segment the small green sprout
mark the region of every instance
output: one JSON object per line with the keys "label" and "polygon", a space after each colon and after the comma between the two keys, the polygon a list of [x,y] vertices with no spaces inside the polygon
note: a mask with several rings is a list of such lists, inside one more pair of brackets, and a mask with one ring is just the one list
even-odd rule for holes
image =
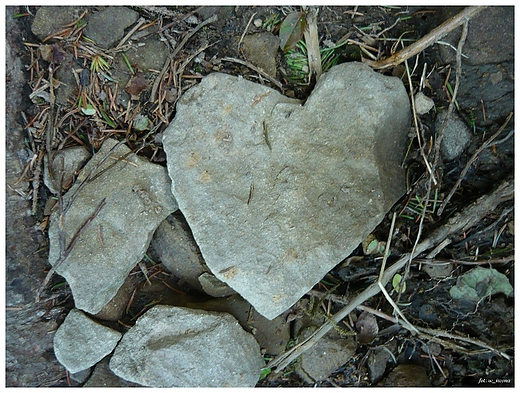
{"label": "small green sprout", "polygon": [[90,69],[93,72],[107,71],[110,67],[106,60],[101,56],[96,54],[92,58]]}

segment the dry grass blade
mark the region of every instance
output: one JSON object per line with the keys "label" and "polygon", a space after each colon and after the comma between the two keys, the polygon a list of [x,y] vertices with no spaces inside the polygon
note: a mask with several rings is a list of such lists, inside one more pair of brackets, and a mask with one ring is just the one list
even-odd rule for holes
{"label": "dry grass blade", "polygon": [[261,69],[246,61],[234,58],[228,57],[222,58],[223,61],[235,62],[236,63],[244,65],[258,73],[267,79],[272,83],[276,85],[281,91],[283,91],[283,87],[281,83]]}
{"label": "dry grass blade", "polygon": [[457,15],[451,18],[414,43],[391,56],[385,59],[378,61],[372,61],[364,58],[363,61],[373,68],[376,69],[383,69],[396,66],[421,52],[445,36],[450,32],[464,23],[479,13],[486,7],[482,6],[477,6],[473,7],[467,7]]}
{"label": "dry grass blade", "polygon": [[313,8],[308,11],[306,18],[306,26],[304,30],[304,35],[307,52],[308,61],[309,69],[309,82],[311,79],[312,75],[314,75],[317,82],[322,74],[322,68],[318,34],[317,25],[317,16],[318,10]]}
{"label": "dry grass blade", "polygon": [[[430,236],[421,242],[416,248],[412,258],[433,247],[447,238],[470,228],[480,221],[482,218],[492,211],[502,202],[513,198],[514,192],[514,180],[509,181],[504,181],[492,192],[480,198],[461,212],[458,216],[451,219],[441,227],[433,232]],[[337,324],[358,306],[380,292],[380,285],[376,282],[365,289],[362,293],[357,296],[346,306],[331,318],[331,322],[327,322],[319,328],[309,337],[304,341],[274,358],[267,366],[271,368],[276,368],[275,372],[279,372],[287,366],[300,355],[314,346],[326,333],[332,329],[332,322]],[[405,254],[400,259],[387,269],[381,278],[381,284],[386,285],[398,271],[404,267],[408,262],[410,258],[410,254]]]}

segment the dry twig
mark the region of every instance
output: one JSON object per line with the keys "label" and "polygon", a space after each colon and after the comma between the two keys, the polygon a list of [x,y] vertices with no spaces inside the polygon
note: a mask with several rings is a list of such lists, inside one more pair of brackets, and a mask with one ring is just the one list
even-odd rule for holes
{"label": "dry twig", "polygon": [[474,7],[467,7],[457,15],[451,18],[414,43],[391,56],[385,59],[378,61],[363,59],[363,61],[373,68],[378,69],[383,69],[396,66],[403,62],[405,60],[414,56],[433,44],[445,36],[450,32],[464,23],[476,15],[486,7],[481,6]]}

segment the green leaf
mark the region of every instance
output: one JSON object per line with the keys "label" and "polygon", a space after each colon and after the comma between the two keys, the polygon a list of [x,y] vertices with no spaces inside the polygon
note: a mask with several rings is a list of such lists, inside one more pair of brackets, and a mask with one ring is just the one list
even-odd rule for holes
{"label": "green leaf", "polygon": [[260,378],[258,379],[262,379],[264,378],[271,373],[271,368],[267,368],[269,367],[265,368],[263,368],[261,369]]}
{"label": "green leaf", "polygon": [[[395,274],[392,280],[392,285],[395,291],[397,292],[401,291],[401,293],[404,293],[406,290],[406,284],[404,281],[401,283],[403,277],[399,274]],[[401,286],[401,290],[400,288]]]}
{"label": "green leaf", "polygon": [[303,36],[304,29],[306,24],[305,14],[302,12],[292,12],[285,18],[281,25],[279,34],[280,38],[280,47],[284,52],[288,50],[293,48],[296,44]]}
{"label": "green leaf", "polygon": [[464,274],[457,279],[457,284],[450,289],[450,296],[455,300],[463,300],[477,302],[485,297],[499,293],[502,293],[509,297],[513,289],[507,277],[503,274],[492,268],[477,267]]}
{"label": "green leaf", "polygon": [[85,107],[82,107],[81,110],[84,114],[88,116],[92,116],[92,115],[96,114],[96,110],[94,108],[91,104],[86,104]]}

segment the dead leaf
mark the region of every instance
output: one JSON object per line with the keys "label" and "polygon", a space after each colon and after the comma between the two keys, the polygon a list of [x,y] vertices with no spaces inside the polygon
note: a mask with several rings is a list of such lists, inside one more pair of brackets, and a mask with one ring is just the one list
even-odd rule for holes
{"label": "dead leaf", "polygon": [[378,335],[379,330],[376,318],[374,315],[368,312],[364,311],[359,317],[356,323],[357,335],[357,339],[359,344],[363,345],[371,343]]}
{"label": "dead leaf", "polygon": [[127,84],[125,88],[125,91],[129,93],[132,97],[137,97],[142,91],[148,87],[149,83],[141,72],[136,72],[132,77]]}
{"label": "dead leaf", "polygon": [[280,38],[280,47],[284,52],[289,50],[294,47],[299,40],[303,37],[304,30],[306,23],[305,14],[302,12],[292,12],[285,18],[281,25],[279,34]]}

